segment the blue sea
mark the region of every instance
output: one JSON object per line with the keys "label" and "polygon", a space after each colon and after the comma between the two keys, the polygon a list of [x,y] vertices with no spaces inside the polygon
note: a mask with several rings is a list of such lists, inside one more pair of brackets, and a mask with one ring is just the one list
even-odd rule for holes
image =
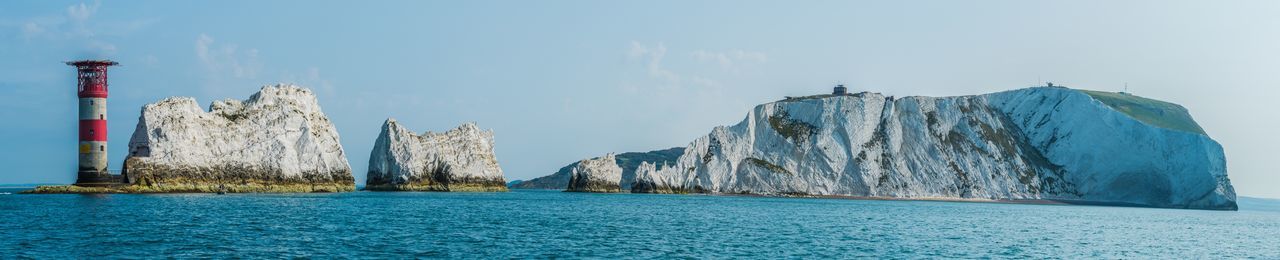
{"label": "blue sea", "polygon": [[1231,258],[1280,259],[1280,205],[1274,201],[1241,199],[1241,212],[1114,207],[947,202],[751,197],[735,196],[569,193],[553,191],[516,190],[505,193],[473,193],[361,192],[330,194],[235,194],[83,195],[24,195],[0,189],[0,258],[283,258],[842,258],[1149,258],[1172,259]]}

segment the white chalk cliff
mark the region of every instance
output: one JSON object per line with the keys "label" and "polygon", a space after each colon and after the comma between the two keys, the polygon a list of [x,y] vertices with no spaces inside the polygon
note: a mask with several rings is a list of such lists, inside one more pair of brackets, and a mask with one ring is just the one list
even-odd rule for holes
{"label": "white chalk cliff", "polygon": [[126,161],[125,174],[132,184],[131,190],[147,192],[326,192],[354,190],[354,180],[337,132],[333,125],[321,110],[316,98],[310,90],[292,85],[265,86],[246,100],[227,99],[213,102],[208,112],[204,111],[192,97],[172,97],[144,106],[135,131],[129,143],[129,155]]}
{"label": "white chalk cliff", "polygon": [[467,123],[443,133],[428,132],[418,135],[397,123],[394,119],[387,119],[384,124],[370,155],[369,167],[365,189],[370,190],[397,191],[507,191],[506,182],[494,152],[493,132],[482,130],[473,123]]}
{"label": "white chalk cliff", "polygon": [[582,160],[570,171],[570,180],[566,190],[580,192],[621,192],[620,183],[622,177],[622,169],[617,164],[615,156],[612,152],[603,157]]}
{"label": "white chalk cliff", "polygon": [[1200,129],[1181,106],[1126,94],[1078,90],[1056,87],[1038,87],[982,95],[950,97],[909,97],[896,99],[871,92],[839,96],[825,95],[788,99],[756,106],[739,125],[713,128],[710,134],[692,141],[675,165],[664,167],[640,165],[632,192],[673,193],[733,193],[935,199],[1050,200],[1067,202],[1196,209],[1236,209],[1234,191],[1228,179],[1222,147]]}

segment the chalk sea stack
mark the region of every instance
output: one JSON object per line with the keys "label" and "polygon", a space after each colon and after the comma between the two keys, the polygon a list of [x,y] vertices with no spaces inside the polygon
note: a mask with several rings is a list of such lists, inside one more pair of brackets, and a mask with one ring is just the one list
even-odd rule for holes
{"label": "chalk sea stack", "polygon": [[338,192],[354,190],[354,180],[337,132],[323,112],[311,90],[296,86],[282,85],[266,86],[245,101],[230,99],[213,102],[206,113],[193,98],[173,97],[143,106],[136,129],[129,143],[129,153],[122,173],[128,183],[109,187],[52,186],[39,187],[31,193],[91,193],[240,192]]}
{"label": "chalk sea stack", "polygon": [[402,126],[393,119],[388,119],[384,123],[370,156],[369,167],[365,189],[376,191],[507,191],[505,178],[494,152],[494,135],[492,131],[481,130],[475,123],[466,123],[454,129],[441,133],[428,132],[418,135]]}
{"label": "chalk sea stack", "polygon": [[[628,152],[615,155],[617,161],[617,165],[622,168],[622,174],[620,186],[622,190],[631,190],[631,185],[634,181],[637,167],[646,162],[659,165],[674,164],[684,151],[684,147],[671,148],[646,152]],[[571,171],[579,164],[576,161],[560,168],[560,169],[549,175],[511,184],[510,187],[517,189],[564,189],[569,183]]]}
{"label": "chalk sea stack", "polygon": [[615,156],[612,152],[603,157],[582,160],[571,170],[569,182],[566,191],[577,192],[589,192],[612,193],[621,191],[620,183],[622,178],[622,169],[617,165]]}
{"label": "chalk sea stack", "polygon": [[949,97],[886,97],[877,93],[839,94],[789,98],[755,107],[740,124],[713,128],[710,134],[692,141],[675,164],[661,168],[648,163],[637,169],[633,192],[668,193],[723,193],[792,196],[838,196],[917,199],[1017,200],[1175,208],[1236,210],[1236,196],[1227,175],[1222,147],[1205,133],[1182,106],[1123,93],[1078,90],[1059,87],[1038,87],[981,95]]}

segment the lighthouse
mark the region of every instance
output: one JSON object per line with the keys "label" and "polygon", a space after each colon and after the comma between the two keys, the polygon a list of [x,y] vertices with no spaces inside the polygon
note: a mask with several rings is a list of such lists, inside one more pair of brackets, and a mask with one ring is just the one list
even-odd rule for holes
{"label": "lighthouse", "polygon": [[108,77],[107,70],[109,66],[119,65],[111,60],[82,60],[65,63],[77,68],[79,116],[78,168],[76,186],[100,186],[117,184],[122,182],[122,178],[112,175],[108,170],[107,143],[107,116],[106,105],[108,94]]}

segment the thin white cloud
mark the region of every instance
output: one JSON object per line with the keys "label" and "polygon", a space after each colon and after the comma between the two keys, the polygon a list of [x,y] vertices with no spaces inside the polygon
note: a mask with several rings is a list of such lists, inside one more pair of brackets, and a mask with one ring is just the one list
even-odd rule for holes
{"label": "thin white cloud", "polygon": [[682,78],[675,73],[663,67],[662,62],[666,54],[667,49],[664,43],[660,42],[653,47],[647,46],[636,41],[632,41],[630,50],[628,52],[628,57],[633,60],[637,60],[645,62],[645,67],[647,72],[650,77],[663,80],[670,86],[678,87]]}
{"label": "thin white cloud", "polygon": [[87,46],[89,49],[96,50],[101,54],[111,54],[116,53],[117,49],[116,45],[104,41],[98,40],[91,40],[87,42]]}
{"label": "thin white cloud", "polygon": [[92,37],[96,35],[96,30],[91,29],[93,24],[89,23],[90,18],[96,13],[101,5],[101,2],[96,1],[91,5],[87,5],[84,3],[80,3],[76,5],[69,6],[67,9],[66,16],[71,23],[71,27],[69,32],[72,36],[87,37]]}
{"label": "thin white cloud", "polygon": [[309,67],[301,76],[291,73],[284,73],[284,81],[315,90],[319,94],[327,96],[337,95],[337,90],[329,79],[323,77],[320,68],[316,67]]}
{"label": "thin white cloud", "polygon": [[[633,41],[621,52],[629,63],[617,90],[627,98],[612,101],[607,105],[617,107],[620,114],[637,121],[660,120],[668,125],[712,127],[725,118],[739,118],[744,107],[743,94],[737,89],[749,89],[752,76],[733,72],[742,71],[751,64],[760,64],[768,61],[764,53],[732,50],[723,52],[691,51],[659,42],[648,45]],[[640,138],[666,139],[669,135],[688,136],[697,136],[705,133],[703,129],[691,130],[645,124],[632,124],[628,126],[649,133],[665,133],[656,136],[652,135]],[[688,113],[695,110],[699,113]]]}
{"label": "thin white cloud", "polygon": [[261,71],[263,67],[262,63],[258,61],[258,49],[250,49],[244,52],[240,52],[235,44],[227,44],[217,45],[214,38],[204,33],[197,36],[194,46],[195,53],[203,68],[207,70],[207,75],[213,77],[230,76],[236,78],[256,78]]}
{"label": "thin white cloud", "polygon": [[210,45],[213,43],[213,39],[205,34],[200,34],[197,38],[195,45],[195,49],[196,53],[198,59],[207,64],[211,62],[211,56],[209,52]]}
{"label": "thin white cloud", "polygon": [[154,66],[158,64],[159,63],[159,59],[155,55],[149,54],[143,58],[144,65],[145,64],[149,66]]}
{"label": "thin white cloud", "polygon": [[[234,69],[236,77],[245,78],[254,78],[262,68],[262,67],[258,61],[258,49],[249,49],[246,55],[245,63],[242,63],[240,59],[232,59],[232,65]],[[226,54],[230,55],[235,55],[235,49],[233,45]]]}
{"label": "thin white cloud", "polygon": [[21,31],[24,39],[29,40],[45,32],[47,30],[38,23],[29,21],[23,24]]}
{"label": "thin white cloud", "polygon": [[719,81],[704,77],[700,76],[693,76],[689,79],[692,83],[697,85],[710,88],[714,90],[719,90],[724,86]]}
{"label": "thin white cloud", "polygon": [[118,21],[96,21],[95,16],[101,6],[100,1],[95,1],[91,4],[83,3],[74,4],[66,7],[64,12],[32,17],[18,25],[23,39],[29,43],[42,44],[55,44],[72,45],[79,49],[78,58],[106,58],[115,54],[118,48],[114,44],[101,39],[100,35],[121,35],[149,26],[150,20],[142,20],[130,21],[122,23]]}
{"label": "thin white cloud", "polygon": [[[699,89],[705,91],[721,91],[725,85],[710,75],[719,74],[696,66],[687,69],[679,73],[667,68],[664,63],[669,49],[662,41],[652,45],[647,45],[632,40],[626,54],[629,61],[642,63],[648,80],[644,81],[623,83],[620,88],[627,93],[637,93],[643,91],[675,94],[679,90],[688,87]],[[761,52],[747,51],[734,49],[729,51],[717,52],[698,50],[691,53],[692,60],[677,60],[673,62],[714,64],[722,70],[736,74],[741,72],[741,68],[746,66],[762,64],[768,61],[767,55]],[[691,56],[674,56],[678,58]]]}
{"label": "thin white cloud", "polygon": [[80,3],[77,5],[68,6],[67,10],[67,15],[72,21],[77,22],[84,22],[88,20],[92,15],[96,13],[99,8],[101,4],[100,1],[95,1],[93,5],[89,6],[84,3]]}
{"label": "thin white cloud", "polygon": [[756,52],[740,50],[732,50],[721,52],[717,52],[702,50],[697,50],[691,54],[698,62],[709,62],[717,64],[724,70],[729,71],[737,71],[737,66],[760,64],[767,62],[768,58],[766,54],[760,52]]}

